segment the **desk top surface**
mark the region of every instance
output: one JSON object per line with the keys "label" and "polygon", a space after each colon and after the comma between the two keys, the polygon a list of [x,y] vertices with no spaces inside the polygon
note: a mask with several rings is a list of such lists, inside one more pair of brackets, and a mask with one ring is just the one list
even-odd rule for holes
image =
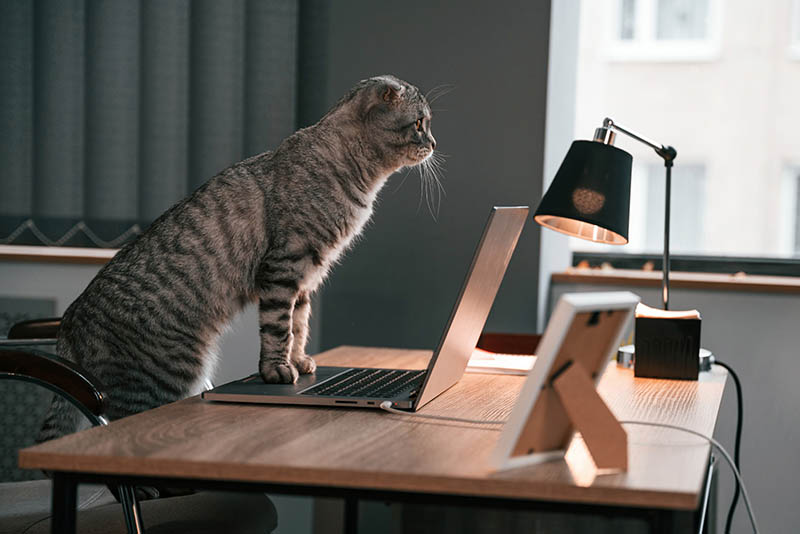
{"label": "desk top surface", "polygon": [[[497,425],[460,424],[388,414],[379,410],[211,403],[195,397],[20,451],[20,467],[58,471],[248,481],[456,495],[467,495],[695,510],[706,474],[709,445],[699,438],[671,430],[629,425],[629,470],[625,473],[599,475],[579,435],[574,439],[565,459],[503,472],[491,472],[487,460],[500,435]],[[598,390],[619,419],[668,423],[683,426],[708,435],[713,433],[726,378],[725,370],[715,367],[696,382],[634,378],[632,372],[610,364]],[[525,378],[518,376],[466,374],[459,383],[423,408],[421,413],[481,419],[507,418]],[[315,357],[323,365],[353,365],[424,369],[431,354],[427,351],[342,346]]]}

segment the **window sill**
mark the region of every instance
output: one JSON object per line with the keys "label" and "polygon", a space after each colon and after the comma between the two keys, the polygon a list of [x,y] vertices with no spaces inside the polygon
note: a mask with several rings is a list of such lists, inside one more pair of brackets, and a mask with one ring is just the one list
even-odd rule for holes
{"label": "window sill", "polygon": [[[800,277],[705,273],[672,271],[669,280],[671,289],[680,288],[693,289],[794,294],[800,294]],[[620,285],[657,288],[661,286],[662,276],[661,271],[650,271],[615,269],[609,270],[577,268],[569,268],[565,271],[551,274],[551,283],[561,283],[611,285]]]}
{"label": "window sill", "polygon": [[11,261],[20,262],[55,263],[86,264],[106,264],[120,249],[105,249],[66,247],[0,245],[0,261],[7,262]]}
{"label": "window sill", "polygon": [[683,43],[679,44],[651,43],[629,43],[612,45],[605,50],[605,59],[610,62],[626,63],[649,62],[663,63],[692,62],[704,63],[718,61],[722,55],[719,46],[714,43]]}

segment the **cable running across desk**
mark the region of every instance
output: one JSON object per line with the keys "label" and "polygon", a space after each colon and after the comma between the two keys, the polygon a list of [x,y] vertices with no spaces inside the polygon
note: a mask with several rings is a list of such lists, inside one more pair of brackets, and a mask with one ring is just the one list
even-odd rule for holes
{"label": "cable running across desk", "polygon": [[453,417],[421,414],[403,411],[391,407],[391,401],[385,401],[380,404],[380,408],[387,412],[399,415],[410,416],[427,419],[448,421],[472,424],[494,424],[501,425],[506,423],[506,420],[477,420]]}
{"label": "cable running across desk", "polygon": [[670,424],[639,421],[632,421],[620,420],[619,422],[624,425],[634,425],[658,427],[677,430],[697,436],[706,440],[720,452],[729,464],[740,486],[750,521],[755,534],[759,532],[748,494],[743,480],[739,471],[730,455],[724,447],[715,439],[690,429]]}
{"label": "cable running across desk", "polygon": [[[719,451],[726,460],[733,471],[737,481],[741,489],[749,518],[755,534],[759,533],[756,521],[749,497],[743,480],[739,471],[730,455],[724,447],[715,439],[690,429],[670,424],[639,421],[633,421],[621,420],[620,423],[624,425],[632,425],[647,426],[671,429],[689,433],[705,440]],[[477,420],[443,416],[428,415],[402,411],[392,408],[389,400],[381,403],[380,408],[389,413],[411,417],[476,424],[504,424],[506,420]]]}

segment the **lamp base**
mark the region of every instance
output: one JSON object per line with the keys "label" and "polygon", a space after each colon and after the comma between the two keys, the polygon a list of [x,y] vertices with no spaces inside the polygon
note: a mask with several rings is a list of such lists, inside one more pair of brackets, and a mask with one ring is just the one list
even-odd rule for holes
{"label": "lamp base", "polygon": [[[618,367],[622,368],[633,369],[635,361],[635,345],[631,344],[629,345],[621,346],[618,350],[616,359]],[[698,358],[699,356],[699,371],[709,371],[713,362],[714,355],[708,350],[700,347]]]}

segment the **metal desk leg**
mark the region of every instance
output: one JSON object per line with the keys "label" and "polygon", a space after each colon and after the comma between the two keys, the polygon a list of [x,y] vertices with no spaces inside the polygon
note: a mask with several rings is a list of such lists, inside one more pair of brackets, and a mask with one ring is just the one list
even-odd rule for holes
{"label": "metal desk leg", "polygon": [[54,534],[75,534],[76,530],[77,484],[76,480],[66,473],[55,472],[53,478],[51,532]]}
{"label": "metal desk leg", "polygon": [[353,497],[348,497],[345,499],[344,522],[344,534],[358,534],[358,500]]}
{"label": "metal desk leg", "polygon": [[138,501],[135,495],[135,491],[133,486],[125,485],[119,485],[118,490],[120,495],[120,499],[124,512],[127,531],[130,534],[144,534],[144,529],[141,516],[141,512]]}
{"label": "metal desk leg", "polygon": [[712,453],[710,456],[708,469],[703,498],[700,510],[698,534],[703,534],[708,531],[705,529],[706,521],[709,509],[709,501],[711,493],[711,489],[714,473],[716,458]]}

